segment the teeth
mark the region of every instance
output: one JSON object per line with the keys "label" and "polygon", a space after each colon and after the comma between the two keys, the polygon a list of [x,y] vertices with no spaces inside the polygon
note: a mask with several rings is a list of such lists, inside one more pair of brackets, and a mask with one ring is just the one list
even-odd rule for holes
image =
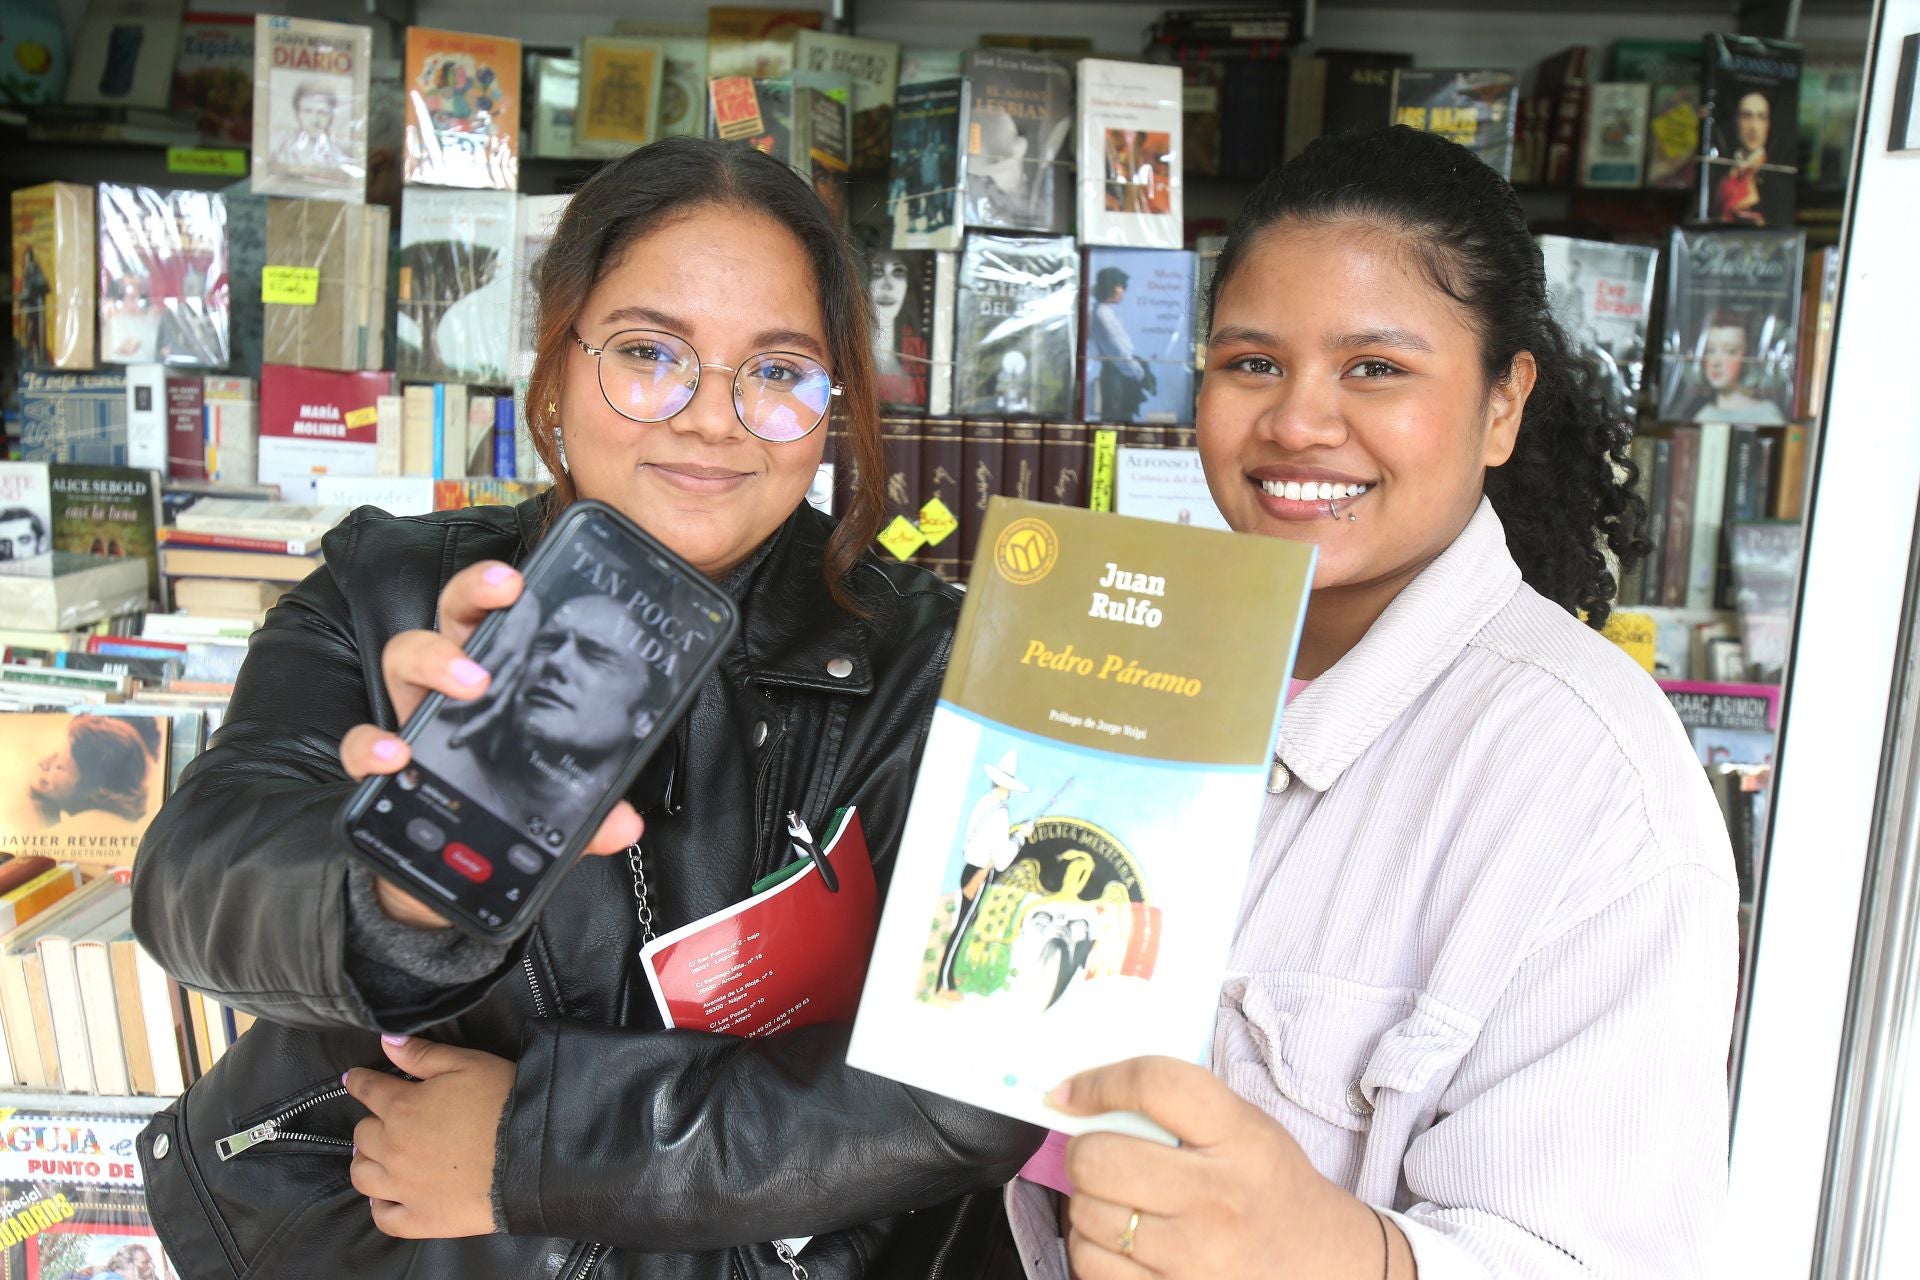
{"label": "teeth", "polygon": [[1290,500],[1299,500],[1301,497],[1301,485],[1297,482],[1287,482],[1284,486],[1284,496]]}
{"label": "teeth", "polygon": [[1305,501],[1316,502],[1357,497],[1369,491],[1371,486],[1362,484],[1350,484],[1338,485],[1326,482],[1262,481],[1261,486],[1269,496],[1295,501]]}

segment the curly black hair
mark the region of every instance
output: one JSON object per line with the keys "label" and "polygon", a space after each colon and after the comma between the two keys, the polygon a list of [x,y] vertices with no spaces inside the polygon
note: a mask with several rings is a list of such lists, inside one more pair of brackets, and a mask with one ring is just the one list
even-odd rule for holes
{"label": "curly black hair", "polygon": [[1314,223],[1359,222],[1402,232],[1431,282],[1463,306],[1479,336],[1485,374],[1491,386],[1507,378],[1517,355],[1531,352],[1537,372],[1511,459],[1486,473],[1485,492],[1503,524],[1510,552],[1534,591],[1603,628],[1617,590],[1608,552],[1623,572],[1648,555],[1646,504],[1636,492],[1637,470],[1628,454],[1632,434],[1622,406],[1611,404],[1596,365],[1575,350],[1549,308],[1542,257],[1513,188],[1471,150],[1433,134],[1397,125],[1320,138],[1262,182],[1246,202],[1219,257],[1207,298],[1208,315],[1259,233],[1284,219]]}

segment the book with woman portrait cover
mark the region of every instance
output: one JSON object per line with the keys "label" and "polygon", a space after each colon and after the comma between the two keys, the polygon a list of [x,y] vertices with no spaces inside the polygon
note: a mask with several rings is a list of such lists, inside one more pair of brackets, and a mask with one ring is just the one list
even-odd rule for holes
{"label": "book with woman portrait cover", "polygon": [[1799,169],[1799,100],[1802,54],[1800,45],[1787,41],[1715,32],[1705,37],[1705,68],[1699,128],[1700,156],[1695,216],[1701,221],[1786,230],[1793,227]]}
{"label": "book with woman portrait cover", "polygon": [[944,414],[951,408],[956,254],[926,250],[874,249],[868,253],[868,282],[876,320],[872,344],[879,398],[885,409],[926,414]]}
{"label": "book with woman portrait cover", "polygon": [[257,17],[254,65],[252,187],[255,194],[333,199],[359,203],[365,199],[369,128],[371,31],[369,27],[262,14]]}
{"label": "book with woman portrait cover", "polygon": [[1788,422],[1794,398],[1804,231],[1674,229],[1669,247],[1659,403],[1661,421],[1740,422],[1765,427]]}
{"label": "book with woman portrait cover", "polygon": [[148,718],[68,713],[10,713],[7,732],[0,736],[0,776],[8,780],[0,790],[0,851],[17,856],[40,856],[77,864],[89,875],[132,864],[145,831],[164,800],[167,784],[170,722],[163,714]]}
{"label": "book with woman portrait cover", "polygon": [[848,1055],[851,1065],[1051,1128],[1159,1134],[1143,1117],[1116,1114],[1074,1121],[1047,1108],[1043,1096],[1073,1072],[1148,1053],[1195,1060],[1207,1042],[1262,805],[1316,553],[1312,545],[996,498],[980,531],[974,569],[894,869]]}

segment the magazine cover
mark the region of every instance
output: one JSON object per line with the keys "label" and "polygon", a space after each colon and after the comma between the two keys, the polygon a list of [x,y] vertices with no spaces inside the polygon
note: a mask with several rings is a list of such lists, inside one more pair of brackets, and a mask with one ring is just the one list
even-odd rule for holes
{"label": "magazine cover", "polygon": [[91,369],[95,359],[96,238],[94,189],[88,186],[56,182],[18,189],[11,193],[12,320],[16,359],[22,369]]}
{"label": "magazine cover", "polygon": [[1421,68],[1395,71],[1393,122],[1439,134],[1474,151],[1504,178],[1511,173],[1517,102],[1517,76],[1506,70],[1438,70]]}
{"label": "magazine cover", "polygon": [[369,27],[261,14],[257,17],[254,71],[253,190],[257,194],[364,201],[366,189],[369,132],[371,31]]}
{"label": "magazine cover", "polygon": [[674,24],[631,19],[616,21],[613,33],[620,36],[635,37],[660,45],[664,58],[657,136],[707,136],[708,52],[704,30]]}
{"label": "magazine cover", "polygon": [[191,115],[202,138],[211,142],[245,145],[251,141],[253,125],[252,101],[256,30],[255,19],[247,14],[188,13],[184,19],[179,53],[173,69],[173,110]]}
{"label": "magazine cover", "polygon": [[901,46],[894,42],[803,30],[795,35],[795,71],[844,75],[851,81],[852,139],[852,171],[863,175],[887,172],[891,153],[892,119]]}
{"label": "magazine cover", "polygon": [[961,200],[966,158],[962,140],[967,132],[969,100],[966,80],[956,78],[905,85],[899,89],[893,127],[893,147],[888,200],[894,249],[958,249],[962,235]]}
{"label": "magazine cover", "polygon": [[492,386],[507,384],[512,352],[513,295],[519,278],[514,261],[518,199],[513,193],[409,188],[403,198],[396,296],[397,359],[399,376],[406,381],[460,382]]}
{"label": "magazine cover", "polygon": [[[976,563],[901,844],[847,1057],[851,1065],[1055,1129],[1112,1129],[1163,1136],[1140,1116],[1110,1115],[1075,1121],[1046,1107],[1044,1094],[1076,1071],[1149,1053],[1196,1060],[1208,1042],[1314,562],[1311,545],[994,498],[979,536]],[[1253,594],[1218,590],[1223,580],[1269,584]]]}
{"label": "magazine cover", "polygon": [[1607,392],[1611,412],[1631,419],[1635,412],[1646,360],[1649,319],[1658,251],[1650,247],[1590,241],[1556,236],[1538,236],[1537,240],[1543,257],[1549,302],[1574,351],[1586,358]]}
{"label": "magazine cover", "polygon": [[1069,141],[1074,124],[1074,89],[1071,69],[1064,63],[1047,55],[1002,49],[969,50],[963,64],[971,98],[967,124],[963,222],[968,227],[1066,234],[1073,230],[1075,197]]}
{"label": "magazine cover", "polygon": [[7,1109],[0,1117],[0,1280],[177,1280],[179,1275],[161,1247],[145,1204],[142,1173],[136,1146],[146,1116],[96,1114],[84,1110],[86,1099],[75,1097],[75,1109]]}
{"label": "magazine cover", "polygon": [[43,856],[78,864],[90,872],[131,864],[141,839],[164,798],[168,752],[166,719],[114,718],[88,714],[44,713],[9,715],[7,733],[0,736],[0,832],[0,851],[19,856]]}
{"label": "magazine cover", "polygon": [[1023,237],[968,234],[961,258],[956,302],[957,360],[953,411],[963,415],[1072,417],[1075,394],[1076,319],[1079,308],[1079,256],[1071,237]]}
{"label": "magazine cover", "polygon": [[1706,35],[1705,90],[1699,131],[1700,155],[1696,217],[1709,222],[1784,229],[1793,227],[1798,175],[1798,101],[1801,67],[1801,47],[1791,42],[1723,33]]}
{"label": "magazine cover", "polygon": [[1190,422],[1194,404],[1194,304],[1196,254],[1182,250],[1096,248],[1087,250],[1083,416],[1086,421],[1108,423]]}
{"label": "magazine cover", "polygon": [[169,103],[172,75],[182,31],[180,0],[90,0],[73,46],[64,100],[66,104],[165,109]]}
{"label": "magazine cover", "polygon": [[283,502],[315,503],[315,478],[322,475],[372,476],[377,474],[377,399],[395,393],[393,374],[382,372],[334,372],[269,364],[263,367],[259,395],[258,482],[277,485]]}
{"label": "magazine cover", "polygon": [[818,10],[715,6],[708,10],[709,78],[734,77],[769,79],[784,76],[793,70],[795,38],[803,30],[821,30],[824,15]]}
{"label": "magazine cover", "polygon": [[225,200],[217,193],[163,190],[103,183],[98,188],[100,359],[105,364],[161,363],[166,365],[224,369],[229,359],[229,310]]}
{"label": "magazine cover", "polygon": [[868,253],[868,283],[875,319],[872,344],[879,399],[886,410],[923,413],[930,412],[933,343],[937,326],[943,259],[948,278],[945,292],[949,309],[952,301],[952,255],[928,250],[877,249]]}
{"label": "magazine cover", "polygon": [[148,569],[150,598],[157,603],[166,601],[157,562],[158,476],[152,471],[129,468],[47,463],[53,549],[109,558],[145,558]]}
{"label": "magazine cover", "polygon": [[583,41],[578,101],[574,119],[574,146],[576,155],[619,156],[658,137],[665,53],[658,43],[624,38],[590,37]]}
{"label": "magazine cover", "polygon": [[1180,68],[1086,58],[1078,64],[1079,186],[1078,237],[1082,245],[1110,245],[1178,250],[1183,246],[1183,92]]}
{"label": "magazine cover", "polygon": [[1590,87],[1587,124],[1580,167],[1580,185],[1592,188],[1638,188],[1645,178],[1651,86],[1634,82],[1596,83]]}
{"label": "magazine cover", "polygon": [[408,183],[514,191],[518,187],[519,122],[523,106],[521,94],[521,43],[517,40],[416,27],[407,29],[405,77],[406,106],[404,182]]}
{"label": "magazine cover", "polygon": [[127,464],[126,378],[121,372],[79,373],[53,373],[28,370],[20,374],[21,457],[29,461],[83,463],[122,466]]}
{"label": "magazine cover", "polygon": [[1670,243],[1659,405],[1661,420],[1779,425],[1788,421],[1794,395],[1801,266],[1804,255],[1803,231],[1746,231],[1674,229]]}

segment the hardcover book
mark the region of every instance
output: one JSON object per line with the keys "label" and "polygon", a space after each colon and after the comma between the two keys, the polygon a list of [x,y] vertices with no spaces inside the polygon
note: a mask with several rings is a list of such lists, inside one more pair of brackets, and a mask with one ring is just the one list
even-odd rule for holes
{"label": "hardcover book", "polygon": [[1082,404],[1085,421],[1108,423],[1184,422],[1191,419],[1194,404],[1193,317],[1195,254],[1182,250],[1096,248],[1087,250]]}
{"label": "hardcover book", "polygon": [[166,447],[165,474],[168,478],[203,480],[208,478],[206,468],[205,396],[206,379],[191,376],[181,377],[175,376],[166,381]]}
{"label": "hardcover book", "polygon": [[19,376],[22,426],[21,455],[24,460],[122,466],[127,463],[126,379],[121,372],[71,374],[25,371]]}
{"label": "hardcover book", "polygon": [[1631,420],[1635,413],[1646,361],[1649,318],[1658,252],[1650,247],[1542,235],[1537,238],[1544,262],[1549,302],[1576,355],[1588,362],[1606,393],[1611,413]]}
{"label": "hardcover book", "polygon": [[1436,133],[1471,149],[1504,178],[1511,172],[1517,105],[1517,77],[1506,70],[1439,70],[1403,68],[1395,73],[1393,122]]}
{"label": "hardcover book", "polygon": [[[1105,1129],[1168,1138],[1143,1116],[1118,1113],[1075,1120],[1045,1106],[1045,1094],[1076,1071],[1149,1053],[1196,1060],[1207,1043],[1256,829],[1315,555],[1308,545],[1001,499],[991,504],[888,893],[847,1057],[853,1066],[1045,1126],[1076,1132]],[[1269,584],[1253,595],[1218,590],[1222,580]]]}
{"label": "hardcover book", "polygon": [[893,131],[893,148],[888,200],[894,249],[958,249],[962,239],[961,195],[965,180],[965,139],[968,132],[969,95],[966,81],[958,78],[904,85],[898,92]]}
{"label": "hardcover book", "polygon": [[821,29],[824,15],[817,10],[714,6],[708,10],[709,76],[715,79],[730,77],[769,79],[785,75],[794,69],[794,40],[800,31]]}
{"label": "hardcover book", "polygon": [[609,37],[589,37],[583,41],[578,101],[574,119],[574,153],[593,156],[619,156],[659,136],[660,108],[665,64],[662,46],[648,41]]}
{"label": "hardcover book", "polygon": [[517,40],[416,27],[407,30],[405,74],[406,107],[404,180],[408,183],[512,191],[518,189],[519,122],[523,106],[521,91],[521,43]]}
{"label": "hardcover book", "polygon": [[491,386],[507,385],[513,350],[513,296],[520,278],[516,266],[517,198],[513,193],[410,188],[404,193],[396,291],[397,367],[402,380],[470,383]]}
{"label": "hardcover book", "polygon": [[1078,238],[1082,244],[1177,250],[1183,245],[1183,88],[1179,68],[1087,58],[1078,65]]}
{"label": "hardcover book", "polygon": [[1325,51],[1318,55],[1326,61],[1323,115],[1323,130],[1327,135],[1379,128],[1394,122],[1394,78],[1398,69],[1412,67],[1413,55],[1365,51]]}
{"label": "hardcover book", "polygon": [[1645,175],[1650,103],[1650,85],[1632,82],[1604,82],[1591,85],[1586,131],[1580,166],[1580,185],[1593,188],[1635,188],[1642,185]]}
{"label": "hardcover book", "polygon": [[1697,181],[1700,122],[1700,90],[1697,83],[1658,84],[1652,87],[1650,110],[1646,183],[1649,188],[1692,190]]}
{"label": "hardcover book", "polygon": [[225,144],[249,144],[253,128],[253,77],[255,58],[256,26],[254,18],[246,14],[189,13],[185,16],[178,57],[173,70],[172,109],[191,116],[202,139]]}
{"label": "hardcover book", "polygon": [[258,478],[260,483],[277,485],[284,501],[309,504],[315,501],[315,478],[322,475],[376,476],[378,397],[394,393],[393,375],[383,372],[338,373],[268,364],[263,370],[260,387],[260,432],[258,444]]}
{"label": "hardcover book", "polygon": [[1669,250],[1659,406],[1661,420],[1779,425],[1788,420],[1794,394],[1801,267],[1806,235],[1798,231],[1673,230]]}
{"label": "hardcover book", "polygon": [[[932,412],[934,375],[944,369],[950,386],[951,375],[955,258],[951,253],[883,249],[870,251],[868,258],[869,292],[874,311],[873,352],[879,398],[884,409],[923,414]],[[935,352],[943,335],[945,339],[943,355]]]}
{"label": "hardcover book", "polygon": [[22,369],[91,369],[95,359],[96,244],[95,193],[91,187],[55,182],[14,190],[10,197],[13,300],[12,321],[16,357]]}
{"label": "hardcover book", "polygon": [[365,199],[369,139],[371,32],[370,27],[259,14],[256,32],[252,187],[256,194],[332,199],[358,203]]}
{"label": "hardcover book", "polygon": [[795,35],[795,71],[847,76],[851,84],[852,136],[852,172],[863,174],[883,173],[888,170],[891,148],[893,112],[901,47],[895,42],[801,30]]}
{"label": "hardcover book", "polygon": [[229,360],[229,311],[225,198],[217,193],[163,190],[103,183],[98,188],[101,361],[110,364],[154,364],[223,369]]}
{"label": "hardcover book", "polygon": [[1000,49],[969,50],[963,64],[971,98],[966,133],[963,220],[967,227],[1065,234],[1072,232],[1075,200],[1068,143],[1074,123],[1074,92],[1071,68],[1048,55]]}
{"label": "hardcover book", "polygon": [[1798,108],[1802,51],[1796,43],[1716,32],[1705,37],[1705,76],[1700,129],[1700,156],[1696,216],[1703,221],[1787,230],[1793,226],[1799,165]]}
{"label": "hardcover book", "polygon": [[707,136],[708,86],[708,48],[705,33],[700,29],[640,20],[622,20],[615,23],[614,34],[648,40],[660,46],[664,59],[657,137],[682,136],[700,137]]}
{"label": "hardcover book", "polygon": [[72,52],[64,102],[71,105],[95,105],[165,109],[169,104],[175,60],[180,48],[182,0],[89,0]]}
{"label": "hardcover book", "polygon": [[964,415],[1071,417],[1077,386],[1074,373],[1079,288],[1079,256],[1071,237],[1024,237],[969,234],[962,254],[958,282],[954,412]]}

